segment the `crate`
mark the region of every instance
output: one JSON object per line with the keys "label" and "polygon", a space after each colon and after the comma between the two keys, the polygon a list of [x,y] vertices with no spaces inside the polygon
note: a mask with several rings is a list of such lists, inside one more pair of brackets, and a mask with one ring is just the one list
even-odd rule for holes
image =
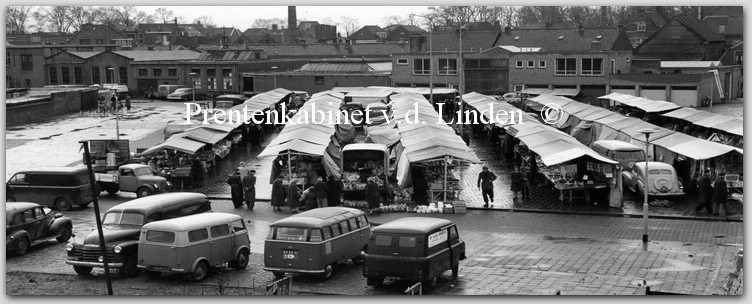
{"label": "crate", "polygon": [[467,212],[467,210],[465,202],[461,201],[456,201],[452,203],[455,215],[456,214],[463,214]]}
{"label": "crate", "polygon": [[442,190],[443,188],[443,183],[438,183],[434,182],[430,184],[430,189],[433,190]]}

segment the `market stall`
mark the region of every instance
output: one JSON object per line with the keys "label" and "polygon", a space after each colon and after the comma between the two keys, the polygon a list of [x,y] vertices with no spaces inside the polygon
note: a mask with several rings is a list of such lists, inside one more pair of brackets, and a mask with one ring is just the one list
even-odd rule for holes
{"label": "market stall", "polygon": [[155,158],[156,164],[156,175],[162,176],[168,179],[173,185],[180,185],[181,190],[187,181],[190,185],[196,180],[201,180],[205,171],[203,160],[213,154],[209,144],[182,137],[173,137],[163,143],[150,148],[141,153],[144,155]]}

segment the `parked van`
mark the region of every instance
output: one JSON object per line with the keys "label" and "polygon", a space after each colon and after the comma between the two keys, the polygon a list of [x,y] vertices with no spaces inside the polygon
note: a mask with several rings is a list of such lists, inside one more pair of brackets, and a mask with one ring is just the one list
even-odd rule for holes
{"label": "parked van", "polygon": [[321,274],[327,279],[332,277],[334,266],[338,263],[350,259],[354,264],[359,265],[363,263],[363,252],[370,236],[370,224],[363,211],[357,209],[342,207],[325,207],[303,212],[272,223],[264,246],[264,270],[272,272],[276,278],[280,278],[286,273]]}
{"label": "parked van", "polygon": [[436,286],[438,276],[451,268],[453,277],[458,277],[459,261],[465,259],[465,243],[459,237],[456,225],[451,221],[445,219],[422,217],[405,217],[378,226],[373,229],[367,248],[363,270],[363,274],[367,279],[367,286],[376,286],[382,284],[385,278],[394,278],[422,282],[425,287],[432,288]]}
{"label": "parked van", "polygon": [[231,268],[244,269],[248,266],[250,251],[250,242],[248,232],[241,216],[227,213],[204,213],[167,220],[148,223],[141,228],[138,251],[138,268],[146,269],[148,277],[155,278],[163,274],[176,273],[185,274],[190,279],[197,281],[203,281],[208,274],[209,267],[218,266],[228,262]]}
{"label": "parked van", "polygon": [[603,156],[618,162],[623,169],[630,169],[634,163],[645,161],[645,154],[643,149],[633,144],[624,141],[614,140],[598,140],[591,143],[590,148],[599,154]]}
{"label": "parked van", "polygon": [[169,94],[173,93],[173,92],[179,88],[186,88],[186,86],[182,85],[159,85],[156,92],[154,94],[154,98],[156,99],[160,99],[165,100]]}
{"label": "parked van", "polygon": [[73,242],[66,245],[67,255],[66,264],[73,265],[75,272],[81,275],[89,275],[94,267],[101,268],[106,257],[109,267],[119,269],[122,277],[132,277],[138,275],[138,243],[142,226],[151,222],[181,217],[196,214],[211,212],[211,204],[206,195],[198,193],[176,192],[148,196],[122,203],[111,208],[105,213],[102,220],[103,234],[106,244],[106,253],[103,257],[100,248],[98,231],[94,230],[84,237],[83,243]]}
{"label": "parked van", "polygon": [[15,174],[6,182],[6,201],[21,201],[34,202],[42,205],[53,206],[59,210],[66,211],[71,210],[74,205],[85,207],[93,201],[93,197],[88,172],[86,167],[46,167],[22,171]]}

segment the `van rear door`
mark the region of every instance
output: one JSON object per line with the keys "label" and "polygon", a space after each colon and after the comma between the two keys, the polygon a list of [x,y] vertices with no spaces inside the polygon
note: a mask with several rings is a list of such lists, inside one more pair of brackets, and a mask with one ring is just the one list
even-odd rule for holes
{"label": "van rear door", "polygon": [[[139,264],[147,266],[147,270],[158,271],[168,271],[177,266],[177,250],[175,243],[176,237],[176,233],[172,231],[147,230],[140,232],[143,234],[138,249]],[[183,265],[182,267],[188,267]]]}

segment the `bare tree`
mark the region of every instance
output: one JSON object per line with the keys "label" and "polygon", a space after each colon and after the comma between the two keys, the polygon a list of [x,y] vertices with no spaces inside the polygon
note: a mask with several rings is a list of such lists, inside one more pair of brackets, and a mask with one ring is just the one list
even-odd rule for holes
{"label": "bare tree", "polygon": [[326,17],[319,22],[322,24],[332,25],[336,25],[339,23],[333,19],[335,18],[330,17]]}
{"label": "bare tree", "polygon": [[133,6],[114,6],[112,8],[113,12],[116,17],[119,24],[126,26],[135,26],[135,18],[138,12],[138,10]]}
{"label": "bare tree", "polygon": [[68,16],[71,26],[74,31],[78,31],[82,28],[84,24],[93,23],[95,20],[92,7],[78,6],[71,6],[69,9]]}
{"label": "bare tree", "polygon": [[285,19],[274,17],[275,18],[263,19],[255,19],[251,27],[254,28],[266,28],[268,29],[273,27],[271,26],[275,24],[278,25],[286,25],[287,23],[286,17]]}
{"label": "bare tree", "polygon": [[429,7],[430,12],[429,14],[435,19],[437,24],[463,23],[470,22],[494,22],[499,20],[498,12],[495,7],[485,6],[440,6],[438,7]]}
{"label": "bare tree", "polygon": [[194,21],[194,23],[199,23],[203,25],[204,27],[211,28],[217,27],[217,25],[210,16],[204,16],[206,15],[198,17]]}
{"label": "bare tree", "polygon": [[68,32],[71,26],[68,18],[69,6],[42,6],[31,15],[37,22],[39,29],[45,29],[54,32]]}
{"label": "bare tree", "polygon": [[93,8],[92,13],[94,17],[94,22],[99,24],[112,23],[118,23],[120,19],[118,13],[114,7],[110,6],[99,6]]}
{"label": "bare tree", "polygon": [[519,22],[522,24],[531,23],[554,22],[561,20],[565,17],[563,12],[562,7],[556,6],[522,6],[518,12],[519,16]]}
{"label": "bare tree", "polygon": [[147,13],[143,11],[138,11],[135,15],[133,19],[135,25],[147,23],[153,23],[155,18],[154,17],[154,16]]}
{"label": "bare tree", "polygon": [[497,16],[499,21],[502,26],[510,27],[515,27],[518,25],[519,21],[518,13],[520,8],[519,6],[501,6],[495,8]]}
{"label": "bare tree", "polygon": [[341,23],[340,24],[343,28],[345,30],[346,36],[349,36],[356,31],[359,26],[358,20],[354,18],[346,16],[340,16]]}
{"label": "bare tree", "polygon": [[175,17],[175,15],[173,11],[169,9],[162,7],[156,9],[154,14],[155,18],[157,21],[161,21],[164,23],[172,22]]}
{"label": "bare tree", "polygon": [[10,32],[17,32],[15,33],[25,32],[26,29],[28,18],[31,14],[32,6],[10,6],[6,8],[5,16],[6,26],[6,30]]}

